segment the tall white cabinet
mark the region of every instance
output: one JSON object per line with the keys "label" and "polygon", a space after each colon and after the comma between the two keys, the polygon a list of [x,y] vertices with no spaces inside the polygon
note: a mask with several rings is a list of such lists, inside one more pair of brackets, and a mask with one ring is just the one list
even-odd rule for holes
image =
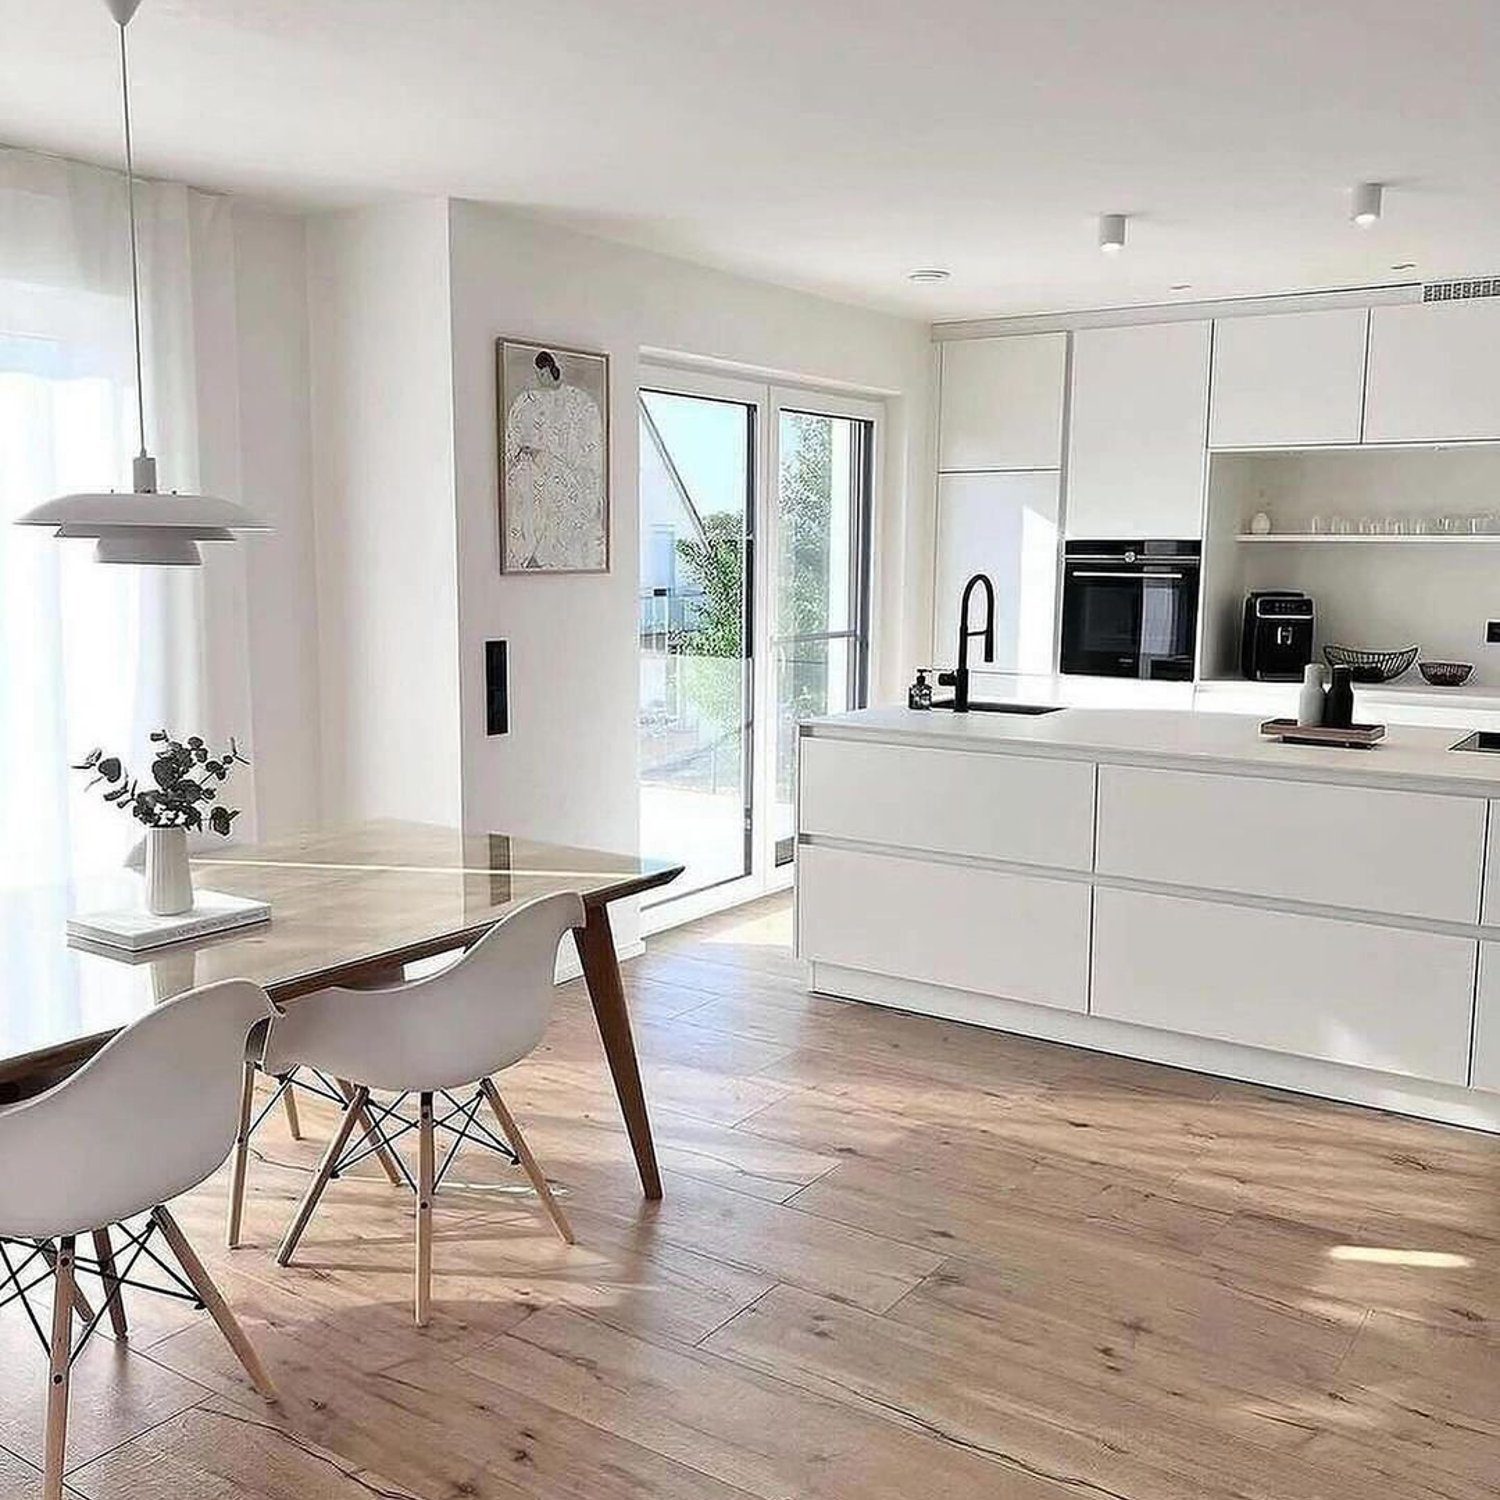
{"label": "tall white cabinet", "polygon": [[1074,334],[1066,507],[1066,535],[1087,538],[1194,538],[1203,536],[1211,324],[1204,320],[1080,330]]}
{"label": "tall white cabinet", "polygon": [[976,572],[988,574],[996,589],[996,672],[1046,673],[1052,671],[1056,612],[1060,470],[1063,446],[1068,334],[1058,332],[957,341],[945,344],[942,351],[937,494],[933,661],[951,663],[956,650],[958,604],[965,581]]}
{"label": "tall white cabinet", "polygon": [[966,580],[976,572],[984,572],[996,590],[996,658],[992,671],[1047,675],[1052,669],[1057,597],[1059,471],[1046,471],[945,474],[939,477],[934,609],[935,657],[947,663],[956,651],[959,601]]}

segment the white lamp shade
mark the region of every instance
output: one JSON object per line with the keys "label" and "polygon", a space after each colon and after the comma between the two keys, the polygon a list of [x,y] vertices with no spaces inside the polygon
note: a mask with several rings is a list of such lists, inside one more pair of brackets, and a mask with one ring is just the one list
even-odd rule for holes
{"label": "white lamp shade", "polygon": [[96,557],[99,562],[191,566],[201,562],[197,541],[232,541],[236,532],[266,532],[272,528],[235,503],[209,495],[116,491],[70,494],[47,501],[18,517],[18,524],[54,527],[59,538],[84,538],[97,540]]}

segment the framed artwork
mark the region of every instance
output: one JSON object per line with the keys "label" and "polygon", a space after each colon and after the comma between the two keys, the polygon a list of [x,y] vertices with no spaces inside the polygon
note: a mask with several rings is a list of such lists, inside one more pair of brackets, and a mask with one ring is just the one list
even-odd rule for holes
{"label": "framed artwork", "polygon": [[502,573],[608,573],[610,562],[609,447],[609,362],[606,354],[502,338],[496,342],[498,409],[500,559]]}

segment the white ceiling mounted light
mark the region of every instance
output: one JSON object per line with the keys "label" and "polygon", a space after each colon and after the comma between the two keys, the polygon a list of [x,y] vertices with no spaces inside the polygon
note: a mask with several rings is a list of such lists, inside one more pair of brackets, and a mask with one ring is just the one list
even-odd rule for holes
{"label": "white ceiling mounted light", "polygon": [[267,531],[271,528],[231,501],[207,495],[158,492],[156,460],[147,450],[143,384],[140,288],[126,29],[141,0],[103,0],[119,28],[120,63],[129,228],[139,450],[132,463],[132,490],[68,494],[43,503],[18,518],[18,524],[54,527],[59,538],[84,538],[96,540],[95,557],[98,562],[164,566],[198,566],[202,561],[198,543],[205,541],[233,541],[238,531]]}
{"label": "white ceiling mounted light", "polygon": [[1383,184],[1376,182],[1364,182],[1356,185],[1352,191],[1350,219],[1358,227],[1367,228],[1378,222],[1382,215],[1383,203]]}
{"label": "white ceiling mounted light", "polygon": [[927,285],[943,283],[950,279],[952,273],[946,269],[935,267],[923,267],[907,272],[907,279],[913,283]]}
{"label": "white ceiling mounted light", "polygon": [[1100,215],[1098,223],[1098,244],[1102,252],[1108,255],[1116,255],[1123,251],[1126,241],[1127,215],[1112,213]]}

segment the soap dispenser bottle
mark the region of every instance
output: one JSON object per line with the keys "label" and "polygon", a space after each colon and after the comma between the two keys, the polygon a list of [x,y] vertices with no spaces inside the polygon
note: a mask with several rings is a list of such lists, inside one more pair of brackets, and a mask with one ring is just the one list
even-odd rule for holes
{"label": "soap dispenser bottle", "polygon": [[908,705],[911,710],[930,710],[932,706],[932,686],[928,677],[929,669],[918,669],[915,682],[909,687]]}

